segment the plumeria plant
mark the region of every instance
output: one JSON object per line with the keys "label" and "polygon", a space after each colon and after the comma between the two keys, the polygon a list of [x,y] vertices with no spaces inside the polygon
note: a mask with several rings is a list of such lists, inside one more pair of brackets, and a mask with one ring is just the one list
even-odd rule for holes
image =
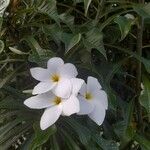
{"label": "plumeria plant", "polygon": [[149,0],[0,0],[0,150],[104,150],[150,150],[150,144],[150,66],[149,38],[150,28],[150,5]]}

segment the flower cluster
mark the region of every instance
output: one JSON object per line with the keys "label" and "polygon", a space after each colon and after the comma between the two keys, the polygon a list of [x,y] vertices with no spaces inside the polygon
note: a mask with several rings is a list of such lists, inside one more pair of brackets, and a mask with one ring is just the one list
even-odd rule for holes
{"label": "flower cluster", "polygon": [[35,95],[25,100],[24,104],[30,108],[35,109],[45,109],[40,121],[40,126],[42,130],[46,129],[57,121],[60,115],[69,116],[76,113],[79,115],[87,115],[94,121],[99,125],[101,125],[105,117],[105,112],[108,106],[107,96],[105,91],[101,90],[101,86],[96,78],[92,77],[88,77],[87,84],[81,79],[77,78],[78,73],[76,68],[73,64],[69,63],[65,63],[61,58],[55,57],[50,59],[47,63],[47,69],[36,67],[31,69],[31,74],[36,80],[40,81],[34,88],[32,94]]}

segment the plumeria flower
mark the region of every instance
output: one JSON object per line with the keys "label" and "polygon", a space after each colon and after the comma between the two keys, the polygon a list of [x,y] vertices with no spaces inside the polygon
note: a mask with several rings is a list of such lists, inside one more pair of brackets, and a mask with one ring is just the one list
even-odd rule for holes
{"label": "plumeria flower", "polygon": [[78,97],[80,104],[80,110],[78,114],[81,115],[89,114],[87,115],[95,122],[99,125],[101,125],[103,123],[105,116],[105,112],[108,107],[107,93],[106,95],[105,91],[101,90],[102,87],[101,86],[97,79],[93,77],[88,77],[87,81],[87,85],[85,82],[82,86],[79,92],[80,93]]}
{"label": "plumeria flower", "polygon": [[46,108],[41,118],[40,122],[40,126],[42,130],[44,130],[48,128],[48,127],[52,125],[57,121],[60,116],[60,115],[69,116],[75,113],[79,112],[80,108],[79,103],[79,99],[78,101],[77,95],[81,87],[85,80],[74,78],[70,80],[73,86],[71,94],[69,98],[62,98],[55,95],[50,91],[50,92],[45,93],[41,94],[31,97],[24,101],[24,104],[30,108],[35,109],[41,109]]}
{"label": "plumeria flower", "polygon": [[55,57],[49,60],[47,64],[47,68],[45,69],[40,67],[36,67],[31,69],[30,68],[31,74],[36,80],[40,81],[34,88],[32,94],[41,94],[50,91],[51,89],[53,93],[59,97],[66,98],[68,98],[70,95],[72,88],[71,79],[76,77],[78,73],[76,68],[73,64],[69,63],[64,64],[64,62],[61,58]]}
{"label": "plumeria flower", "polygon": [[10,0],[0,0],[0,17],[2,17],[5,10],[8,6],[10,2]]}

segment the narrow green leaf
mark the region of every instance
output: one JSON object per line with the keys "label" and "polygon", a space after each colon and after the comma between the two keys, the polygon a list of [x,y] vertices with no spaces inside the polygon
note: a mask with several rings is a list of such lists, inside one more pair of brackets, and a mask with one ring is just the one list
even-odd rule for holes
{"label": "narrow green leaf", "polygon": [[64,141],[66,144],[68,148],[67,150],[81,150],[79,147],[71,137],[65,130],[61,129],[61,131],[60,131]]}
{"label": "narrow green leaf", "polygon": [[72,118],[67,119],[65,120],[67,124],[73,128],[73,129],[77,134],[82,144],[86,145],[87,143],[88,145],[88,141],[89,142],[91,137],[91,133],[89,129],[85,127]]}
{"label": "narrow green leaf", "polygon": [[126,17],[122,16],[118,16],[118,17],[114,19],[114,22],[118,24],[121,32],[121,40],[122,40],[126,37],[130,30],[132,25],[133,25],[134,21],[135,20],[127,19]]}
{"label": "narrow green leaf", "polygon": [[1,39],[0,41],[0,54],[3,52],[4,48],[4,43]]}
{"label": "narrow green leaf", "polygon": [[132,52],[132,51],[125,48],[120,47],[115,45],[105,44],[106,46],[110,47],[115,48],[130,55],[132,56],[130,57],[133,57],[137,59],[137,60],[142,62],[144,64],[145,68],[149,74],[150,72],[150,60],[143,58],[145,57],[140,57],[139,55],[134,52]]}
{"label": "narrow green leaf", "polygon": [[143,75],[142,79],[144,88],[142,92],[141,91],[140,99],[140,103],[146,110],[148,114],[148,118],[150,119],[150,81],[147,77]]}
{"label": "narrow green leaf", "polygon": [[81,34],[80,33],[72,37],[72,39],[70,39],[70,40],[67,47],[66,52],[66,53],[70,51],[74,46],[80,42],[81,38]]}
{"label": "narrow green leaf", "polygon": [[[56,0],[48,0],[44,1],[41,1],[44,3],[40,4],[39,3],[38,9],[37,7],[38,13],[43,13],[47,15],[54,20],[55,20],[56,23],[59,24],[59,18],[56,5]],[[34,3],[33,5],[35,5]]]}
{"label": "narrow green leaf", "polygon": [[0,109],[8,109],[13,110],[18,109],[22,109],[25,107],[22,105],[23,101],[22,101],[19,99],[20,100],[12,98],[11,96],[8,96],[1,101],[0,102]]}
{"label": "narrow green leaf", "polygon": [[29,36],[23,39],[24,40],[28,43],[28,44],[34,53],[37,53],[39,56],[43,54],[43,50],[37,41],[33,36]]}
{"label": "narrow green leaf", "polygon": [[23,65],[21,65],[16,69],[14,70],[3,79],[2,80],[0,83],[0,88],[1,88],[9,81],[15,76],[16,76],[16,74],[20,69]]}
{"label": "narrow green leaf", "polygon": [[3,20],[3,19],[0,15],[0,31],[1,31]]}
{"label": "narrow green leaf", "polygon": [[144,4],[140,4],[133,6],[133,9],[141,16],[145,19],[146,18],[150,18],[150,3],[146,4],[142,5]]}
{"label": "narrow green leaf", "polygon": [[64,24],[68,25],[68,28],[69,26],[71,30],[73,28],[74,20],[74,16],[69,15],[71,14],[64,13],[59,16],[63,23],[66,23]]}
{"label": "narrow green leaf", "polygon": [[92,136],[94,141],[104,150],[119,150],[119,149],[116,142],[109,140],[107,140],[103,138],[99,135],[95,134],[97,135],[94,135]]}
{"label": "narrow green leaf", "polygon": [[100,30],[97,28],[93,28],[93,29],[87,32],[85,37],[84,44],[86,48],[90,51],[92,49],[97,49],[100,53],[104,55],[105,58],[107,58],[106,53],[106,51],[104,47],[103,40],[103,35],[101,31],[102,30]]}
{"label": "narrow green leaf", "polygon": [[86,16],[90,5],[92,1],[93,0],[84,0],[84,3],[85,15]]}
{"label": "narrow green leaf", "polygon": [[57,129],[55,125],[52,126],[47,129],[48,130],[43,131],[40,129],[39,124],[37,121],[33,126],[35,132],[35,136],[32,142],[30,149],[33,150],[37,148],[45,143],[46,143],[50,136],[54,134],[55,133]]}
{"label": "narrow green leaf", "polygon": [[138,142],[144,149],[145,150],[149,150],[150,146],[150,141],[144,137],[144,136],[139,134],[135,134],[134,140]]}
{"label": "narrow green leaf", "polygon": [[2,139],[1,143],[2,142],[1,144],[0,142],[0,149],[5,149],[3,150],[7,149],[14,143],[25,133],[29,130],[30,127],[29,124],[21,124],[17,126],[16,126],[13,128],[8,132],[7,133]]}
{"label": "narrow green leaf", "polygon": [[0,143],[1,141],[5,135],[6,134],[20,122],[20,120],[16,120],[18,119],[15,120],[10,122],[5,125],[0,127]]}
{"label": "narrow green leaf", "polygon": [[51,146],[52,150],[60,150],[58,142],[55,135],[53,135],[51,139]]}

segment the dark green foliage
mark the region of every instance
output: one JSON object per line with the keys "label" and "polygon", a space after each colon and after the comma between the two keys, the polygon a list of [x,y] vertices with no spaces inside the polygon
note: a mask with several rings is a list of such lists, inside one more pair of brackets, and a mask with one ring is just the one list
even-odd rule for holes
{"label": "dark green foliage", "polygon": [[[134,0],[127,1],[123,0],[19,0],[17,1],[13,0],[10,4],[3,18],[0,18],[0,150],[13,149],[17,145],[19,150],[40,150],[44,149],[57,150],[129,150],[149,150],[150,148],[150,91],[150,58],[149,47],[150,3],[144,4]],[[81,116],[61,117],[56,124],[52,126],[45,131],[40,130],[39,125],[40,117],[44,110],[32,110],[23,105],[23,101],[31,95],[30,91],[36,83],[30,75],[29,70],[31,67],[38,66],[45,67],[48,59],[55,56],[59,56],[67,62],[74,63],[78,68],[79,76],[86,79],[88,75],[92,75],[98,78],[103,88],[107,92],[109,100],[109,108],[103,125],[99,127],[86,116]],[[137,34],[141,28],[142,45],[141,49],[137,41],[141,41]],[[128,13],[134,15],[134,19],[128,19],[124,16]],[[141,96],[139,84],[143,83],[144,90]],[[141,63],[141,74],[138,75],[139,63]],[[138,53],[139,48],[143,54]],[[141,21],[145,23],[143,27]]]}

